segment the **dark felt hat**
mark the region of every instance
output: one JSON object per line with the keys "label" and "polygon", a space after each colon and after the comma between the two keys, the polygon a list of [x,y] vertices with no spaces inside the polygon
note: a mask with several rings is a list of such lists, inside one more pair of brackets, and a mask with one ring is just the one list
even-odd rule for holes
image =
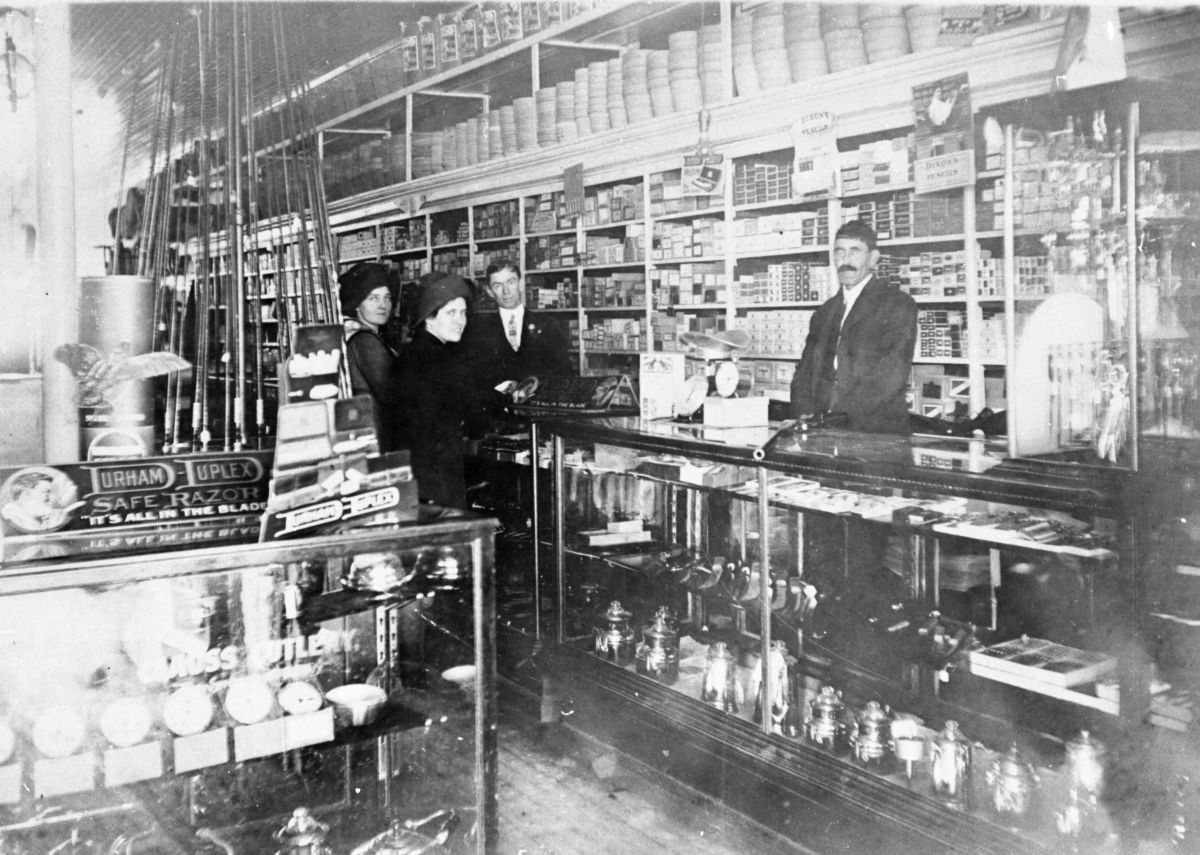
{"label": "dark felt hat", "polygon": [[343,316],[354,316],[356,309],[370,293],[380,286],[387,287],[394,301],[399,285],[389,273],[385,265],[374,262],[362,262],[351,267],[339,276],[339,298]]}
{"label": "dark felt hat", "polygon": [[473,293],[470,282],[457,274],[435,271],[423,275],[418,281],[421,291],[417,316],[418,323],[433,315],[451,300],[460,297],[470,304],[473,298]]}

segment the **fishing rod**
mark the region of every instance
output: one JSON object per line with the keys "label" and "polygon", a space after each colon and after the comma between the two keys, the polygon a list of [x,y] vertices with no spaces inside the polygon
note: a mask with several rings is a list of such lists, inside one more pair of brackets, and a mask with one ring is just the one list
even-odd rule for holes
{"label": "fishing rod", "polygon": [[196,303],[197,342],[196,375],[193,404],[193,446],[205,452],[210,440],[208,403],[209,309],[213,287],[210,246],[212,225],[209,198],[209,169],[208,158],[211,133],[207,116],[207,54],[204,27],[199,10],[193,10],[197,23],[198,51],[198,72],[200,95],[199,138],[196,142],[199,195],[199,249],[201,260],[196,277],[197,298]]}
{"label": "fishing rod", "polygon": [[227,226],[230,242],[232,280],[228,294],[228,316],[230,325],[225,336],[231,344],[232,356],[230,368],[233,381],[232,401],[226,403],[232,410],[232,423],[226,424],[226,449],[240,450],[245,447],[245,366],[246,330],[244,319],[246,295],[244,245],[246,215],[242,203],[243,149],[241,101],[238,95],[238,86],[241,81],[242,46],[240,4],[236,3],[231,7],[232,59],[230,67],[229,108],[230,117],[227,132],[227,176],[232,170],[232,185],[227,188],[227,198],[231,199],[232,219]]}
{"label": "fishing rod", "polygon": [[265,414],[263,343],[264,313],[263,290],[264,280],[260,268],[259,241],[260,229],[258,201],[258,167],[252,92],[254,61],[252,43],[249,37],[251,26],[249,7],[244,7],[246,25],[242,31],[245,60],[245,77],[243,89],[245,94],[246,140],[248,187],[248,235],[251,245],[248,251],[253,253],[255,264],[253,287],[254,329],[254,364],[253,381],[255,424],[255,434],[260,443],[267,433]]}
{"label": "fishing rod", "polygon": [[294,212],[297,218],[298,232],[298,259],[303,301],[303,318],[305,323],[320,323],[314,294],[308,223],[306,213],[305,176],[303,172],[303,154],[300,148],[302,137],[298,124],[290,66],[288,59],[286,39],[283,31],[281,11],[276,9],[278,40],[278,70],[283,78],[286,115],[290,121],[288,139],[283,148],[284,152],[291,151],[296,161],[295,167],[298,199]]}

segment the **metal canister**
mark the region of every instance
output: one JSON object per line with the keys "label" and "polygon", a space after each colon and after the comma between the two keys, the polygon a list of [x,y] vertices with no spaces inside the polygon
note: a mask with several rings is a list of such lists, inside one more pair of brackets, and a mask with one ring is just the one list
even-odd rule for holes
{"label": "metal canister", "polygon": [[846,708],[839,692],[831,686],[822,686],[817,695],[810,703],[806,726],[807,739],[830,750],[836,750],[842,746],[845,740],[844,717]]}
{"label": "metal canister", "polygon": [[[791,695],[786,642],[778,639],[772,641],[767,660],[762,663],[759,686],[754,712],[754,722],[762,723],[765,714],[770,716],[771,730],[775,733],[784,733],[784,723],[788,715]],[[769,673],[772,684],[770,688],[771,694],[767,697]]]}
{"label": "metal canister", "polygon": [[971,787],[972,745],[962,733],[956,720],[948,720],[942,730],[930,740],[930,766],[934,791],[950,806],[956,809],[968,808]]}
{"label": "metal canister", "polygon": [[1078,735],[1067,743],[1065,768],[1067,773],[1069,786],[1077,795],[1081,802],[1096,804],[1103,791],[1105,774],[1106,747],[1102,743],[1092,737],[1089,731],[1083,729]]}
{"label": "metal canister", "polygon": [[275,855],[331,855],[331,851],[324,842],[330,826],[317,820],[307,807],[297,807],[284,826],[276,831],[273,836],[282,845]]}
{"label": "metal canister", "polygon": [[630,625],[632,614],[623,608],[619,601],[613,600],[601,618],[602,623],[595,628],[595,653],[601,657],[622,666],[633,663],[635,658],[635,640],[634,633]]}
{"label": "metal canister", "polygon": [[1007,751],[994,757],[986,773],[986,780],[989,788],[991,809],[998,815],[1015,822],[1021,821],[1026,815],[1030,807],[1032,794],[1040,784],[1040,779],[1031,763],[1026,760],[1016,745],[1012,744]]}
{"label": "metal canister", "polygon": [[154,361],[163,355],[153,353],[153,324],[145,321],[154,315],[155,284],[153,279],[139,276],[114,275],[99,277],[82,277],[81,282],[79,344],[70,349],[59,349],[75,376],[77,386],[82,459],[95,460],[151,456],[154,452],[154,385],[150,378],[162,372]]}
{"label": "metal canister", "polygon": [[738,701],[734,659],[725,642],[717,641],[709,646],[703,678],[701,693],[701,700],[726,712],[737,712],[739,705]]}
{"label": "metal canister", "polygon": [[891,731],[891,717],[889,709],[876,701],[868,701],[855,719],[855,724],[851,737],[852,756],[858,761],[866,765],[881,767],[888,764],[892,756],[890,741]]}
{"label": "metal canister", "polygon": [[638,645],[636,653],[636,669],[638,673],[651,678],[666,685],[672,685],[677,681],[679,672],[679,632],[668,623],[668,615],[660,609],[651,625],[643,630],[643,643]]}

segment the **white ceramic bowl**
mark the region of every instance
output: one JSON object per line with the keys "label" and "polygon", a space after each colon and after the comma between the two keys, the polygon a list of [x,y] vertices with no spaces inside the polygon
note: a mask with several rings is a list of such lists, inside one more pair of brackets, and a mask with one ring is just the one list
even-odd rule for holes
{"label": "white ceramic bowl", "polygon": [[387,699],[386,693],[382,688],[366,684],[347,684],[329,690],[326,694],[326,698],[334,707],[335,722],[342,726],[361,726],[374,722],[380,713]]}

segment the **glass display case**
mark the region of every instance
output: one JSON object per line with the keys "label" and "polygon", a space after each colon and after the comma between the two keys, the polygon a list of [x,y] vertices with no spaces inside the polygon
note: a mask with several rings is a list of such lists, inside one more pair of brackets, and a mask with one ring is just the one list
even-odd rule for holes
{"label": "glass display case", "polygon": [[1163,443],[1187,443],[1197,438],[1196,309],[1196,224],[1200,206],[1200,124],[1191,108],[1198,94],[1191,83],[1130,78],[1117,83],[1035,97],[983,109],[978,118],[983,171],[979,178],[979,227],[998,229],[981,242],[1003,262],[999,288],[978,296],[1001,311],[1006,325],[1010,453],[1074,462],[1112,464],[1138,469],[1143,455],[1161,453]]}
{"label": "glass display case", "polygon": [[560,703],[570,719],[656,767],[718,795],[807,846],[890,851],[1048,852],[1068,842],[1090,852],[1116,851],[1134,838],[1169,839],[1173,820],[1171,758],[1150,774],[1133,758],[1154,672],[1138,640],[1143,600],[1133,568],[1128,474],[1115,469],[1066,467],[1007,457],[1004,447],[977,441],[877,436],[833,430],[720,429],[668,421],[611,419],[546,425],[553,439],[557,596],[555,647],[546,653]]}
{"label": "glass display case", "polygon": [[249,536],[223,537],[214,526],[105,536],[105,549],[88,536],[49,543],[38,558],[3,565],[0,601],[4,639],[0,658],[0,851],[25,853],[110,851],[151,853],[416,851],[440,841],[443,852],[494,852],[497,831],[493,547],[493,521],[466,515],[424,514],[420,524],[369,528],[303,540],[255,544],[256,527],[222,523],[221,529]]}

